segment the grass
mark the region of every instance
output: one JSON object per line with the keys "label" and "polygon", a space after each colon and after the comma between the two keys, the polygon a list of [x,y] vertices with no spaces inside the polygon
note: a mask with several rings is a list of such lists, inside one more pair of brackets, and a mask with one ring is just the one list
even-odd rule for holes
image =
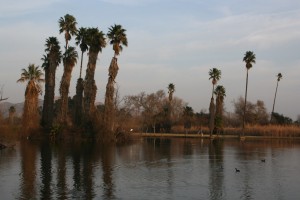
{"label": "grass", "polygon": [[[245,136],[255,136],[274,137],[282,138],[285,137],[300,137],[300,127],[295,125],[267,125],[263,126],[259,125],[253,125],[249,126],[246,126],[245,131]],[[233,132],[233,130],[229,130],[226,130],[226,132]],[[240,129],[236,130],[239,132],[242,130]]]}
{"label": "grass", "polygon": [[[264,138],[262,139],[269,138],[281,138],[285,139],[300,138],[300,126],[292,125],[288,125],[284,126],[282,125],[264,125],[266,126],[258,125],[247,125],[245,128],[245,136],[248,138]],[[4,124],[0,125],[0,143],[9,143],[20,139],[22,130],[21,126],[19,125],[12,126]],[[187,134],[189,135],[196,134],[197,137],[201,133],[206,134],[204,135],[209,135],[209,131],[208,127],[193,127],[187,131],[183,126],[172,127],[172,132],[169,137],[175,136],[181,134]],[[242,131],[241,127],[236,128],[226,127],[223,132],[220,136],[224,135],[230,137],[234,136],[238,136]],[[118,135],[117,139],[119,142],[130,136],[122,134]],[[70,139],[81,139],[79,138],[73,138],[76,137],[80,137],[80,134],[72,134]],[[160,133],[157,135],[162,135],[165,133]]]}
{"label": "grass", "polygon": [[[259,125],[247,125],[244,130],[245,136],[260,137],[264,137],[270,138],[268,137],[277,138],[296,138],[296,137],[300,138],[300,126],[294,125],[263,125],[265,126]],[[191,129],[187,130],[184,129],[183,126],[174,126],[176,127],[172,127],[172,132],[170,133],[181,134],[197,134],[202,132],[204,134],[209,134],[209,130],[208,127],[192,127]],[[226,135],[231,136],[233,135],[238,136],[242,132],[242,128],[240,127],[225,127],[223,133],[220,133],[220,135]]]}

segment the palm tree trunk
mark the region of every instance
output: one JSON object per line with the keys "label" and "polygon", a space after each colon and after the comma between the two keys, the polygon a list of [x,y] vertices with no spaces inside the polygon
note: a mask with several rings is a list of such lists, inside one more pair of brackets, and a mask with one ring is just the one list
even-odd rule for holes
{"label": "palm tree trunk", "polygon": [[275,93],[273,104],[271,115],[270,124],[272,121],[274,110],[276,98],[278,86],[278,82],[280,81],[277,81],[277,83]]}
{"label": "palm tree trunk", "polygon": [[[247,95],[248,81],[248,70],[247,68],[246,83],[245,97],[244,108],[243,122],[242,129],[242,136],[244,136],[245,123],[246,109]],[[241,133],[240,136],[241,138]]]}
{"label": "palm tree trunk", "polygon": [[89,58],[87,66],[86,74],[85,78],[84,93],[84,110],[86,118],[87,121],[91,120],[92,113],[95,111],[95,105],[96,93],[97,89],[94,78],[95,71],[98,54],[99,51],[95,52],[91,51],[89,51]]}
{"label": "palm tree trunk", "polygon": [[215,112],[214,97],[213,98],[214,88],[214,84],[211,85],[213,85],[212,90],[212,95],[210,104],[209,109],[209,117],[210,115],[209,121],[210,137],[212,137],[212,133],[214,128],[214,124]]}
{"label": "palm tree trunk", "polygon": [[32,131],[38,128],[39,124],[38,118],[39,120],[38,113],[38,98],[39,92],[33,80],[32,80],[28,82],[25,93],[25,101],[23,111],[23,129],[25,134],[27,134]]}
{"label": "palm tree trunk", "polygon": [[[114,126],[115,111],[116,109],[114,105],[114,95],[115,91],[114,87],[115,79],[117,75],[119,67],[118,68],[117,59],[115,56],[112,59],[109,69],[109,75],[108,82],[106,88],[105,103],[104,120],[107,131],[112,132],[113,132]],[[111,136],[108,136],[108,139],[114,139],[112,138],[112,134],[110,134]]]}
{"label": "palm tree trunk", "polygon": [[76,126],[80,126],[82,123],[83,105],[83,92],[84,88],[83,79],[81,78],[80,77],[77,81],[76,90],[75,103],[74,101],[75,105],[74,116],[74,121]]}
{"label": "palm tree trunk", "polygon": [[65,66],[64,71],[61,82],[60,89],[61,100],[60,107],[60,113],[59,120],[61,123],[65,123],[69,120],[67,120],[68,114],[68,97],[70,84],[71,78],[72,68],[74,67],[70,66]]}
{"label": "palm tree trunk", "polygon": [[80,70],[80,74],[79,78],[81,79],[82,73],[82,68],[83,60],[83,56],[84,52],[82,50],[81,59]]}
{"label": "palm tree trunk", "polygon": [[209,112],[210,116],[209,121],[210,137],[212,137],[213,129],[214,129],[214,125],[215,111],[214,99],[212,96],[209,108]]}
{"label": "palm tree trunk", "polygon": [[42,125],[46,130],[50,130],[51,127],[53,122],[54,114],[54,107],[55,87],[55,75],[57,66],[56,66],[55,62],[50,62],[50,66],[49,67],[45,69],[45,92],[43,105],[42,118]]}

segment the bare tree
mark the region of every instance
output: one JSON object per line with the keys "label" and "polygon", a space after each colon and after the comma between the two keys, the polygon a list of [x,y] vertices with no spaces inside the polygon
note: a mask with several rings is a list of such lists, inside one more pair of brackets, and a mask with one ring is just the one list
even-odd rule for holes
{"label": "bare tree", "polygon": [[4,85],[2,85],[0,91],[0,102],[3,101],[7,100],[9,98],[3,98],[3,93]]}

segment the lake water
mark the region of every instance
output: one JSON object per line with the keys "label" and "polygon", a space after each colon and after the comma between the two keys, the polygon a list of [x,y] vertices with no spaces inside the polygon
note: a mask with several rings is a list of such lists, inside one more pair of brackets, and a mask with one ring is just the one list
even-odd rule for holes
{"label": "lake water", "polygon": [[[128,199],[132,200],[137,199],[226,199],[230,200],[239,199],[284,199],[293,200],[300,199],[300,141],[261,140],[241,142],[237,140],[218,140],[174,138],[170,139],[148,138],[142,138],[130,144],[119,146],[108,146],[104,147],[98,144],[85,142],[79,143],[65,143],[61,142],[53,143],[27,141],[19,143],[13,148],[0,150],[0,199]],[[241,171],[236,172],[235,167]]]}

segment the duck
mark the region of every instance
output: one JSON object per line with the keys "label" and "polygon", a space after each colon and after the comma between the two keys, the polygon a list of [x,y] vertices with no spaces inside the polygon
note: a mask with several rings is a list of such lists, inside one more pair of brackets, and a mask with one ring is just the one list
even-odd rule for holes
{"label": "duck", "polygon": [[240,170],[236,168],[235,169],[236,172],[240,172]]}

